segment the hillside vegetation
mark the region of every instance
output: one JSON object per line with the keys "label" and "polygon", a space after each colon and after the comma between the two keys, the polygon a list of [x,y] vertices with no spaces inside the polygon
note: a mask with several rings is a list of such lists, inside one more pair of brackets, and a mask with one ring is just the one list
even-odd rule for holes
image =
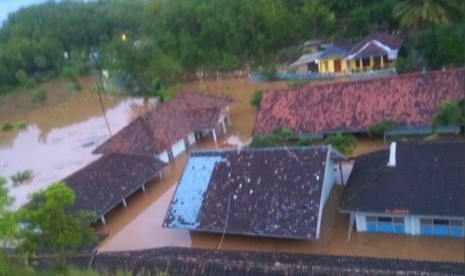
{"label": "hillside vegetation", "polygon": [[[122,78],[139,86],[138,91],[157,92],[165,83],[177,81],[180,74],[193,74],[200,69],[207,72],[255,68],[272,63],[291,61],[302,54],[302,43],[312,39],[354,42],[373,31],[399,33],[405,37],[407,42],[401,54],[404,67],[412,70],[424,66],[434,68],[464,64],[465,7],[460,1],[392,0],[369,1],[365,0],[254,0],[115,0],[111,1],[61,1],[57,4],[53,1],[22,9],[10,15],[0,31],[0,93],[5,93],[18,86],[32,87],[37,83],[60,75],[72,80],[79,74],[86,74],[93,69],[105,68],[121,74]],[[94,51],[100,55],[91,64],[89,56]]]}

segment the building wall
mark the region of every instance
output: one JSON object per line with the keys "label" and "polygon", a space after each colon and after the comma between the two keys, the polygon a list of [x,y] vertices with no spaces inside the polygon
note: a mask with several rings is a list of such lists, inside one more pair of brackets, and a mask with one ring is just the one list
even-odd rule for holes
{"label": "building wall", "polygon": [[172,151],[174,158],[185,151],[185,144],[184,139],[182,139],[178,141],[172,146]]}
{"label": "building wall", "polygon": [[341,65],[341,69],[339,73],[345,73],[347,70],[347,65],[345,60],[340,58],[336,58],[332,59],[325,59],[319,60],[318,65],[318,69],[320,73],[335,73],[335,61],[339,60],[339,61]]}
{"label": "building wall", "polygon": [[195,135],[194,132],[191,132],[188,136],[188,138],[187,136],[190,145],[192,145],[196,143]]}
{"label": "building wall", "polygon": [[[413,235],[424,235],[441,236],[464,237],[464,217],[440,216],[424,216],[404,214],[399,214],[373,213],[354,212],[355,216],[356,229],[360,232],[373,232],[369,228],[367,221],[367,217],[379,217],[400,218],[404,218],[403,226],[404,230],[404,234]],[[427,234],[424,232],[422,233],[422,227],[421,220],[423,219],[437,221],[449,221],[449,226],[434,224],[432,221],[431,231],[436,233]],[[458,225],[452,226],[450,220],[460,221],[462,226]],[[377,222],[378,227],[382,226],[383,222]],[[383,232],[382,230],[378,229],[378,232]],[[393,224],[397,224],[394,221],[393,219]],[[399,231],[397,234],[401,234]]]}
{"label": "building wall", "polygon": [[169,159],[167,151],[165,151],[160,154],[155,155],[156,158],[166,163],[169,163]]}
{"label": "building wall", "polygon": [[329,157],[329,161],[327,165],[326,165],[324,178],[323,185],[323,189],[322,194],[323,192],[323,205],[326,203],[329,197],[335,183],[336,183],[335,174],[335,169],[334,171],[335,166],[334,161],[330,158]]}

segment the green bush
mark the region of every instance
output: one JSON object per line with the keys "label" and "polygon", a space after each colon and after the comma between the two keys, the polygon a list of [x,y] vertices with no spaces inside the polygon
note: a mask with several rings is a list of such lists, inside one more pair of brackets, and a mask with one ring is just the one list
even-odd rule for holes
{"label": "green bush", "polygon": [[257,148],[274,147],[276,144],[275,138],[272,136],[256,136],[258,137],[253,137],[251,144],[248,146],[251,148]]}
{"label": "green bush", "polygon": [[20,129],[26,129],[28,125],[26,121],[22,120],[18,122],[17,127]]}
{"label": "green bush", "polygon": [[14,129],[14,128],[13,124],[9,122],[5,122],[2,126],[2,131],[9,131],[13,129]]}
{"label": "green bush", "polygon": [[26,72],[22,69],[19,69],[15,74],[15,76],[19,83],[22,88],[34,88],[36,85],[36,81],[32,78],[29,77]]}
{"label": "green bush", "polygon": [[395,121],[391,120],[383,120],[378,122],[371,125],[368,130],[368,135],[371,137],[383,137],[390,131],[398,125],[399,124]]}
{"label": "green bush", "polygon": [[253,92],[250,102],[253,107],[258,108],[260,107],[261,102],[263,94],[263,90],[258,89]]}
{"label": "green bush", "polygon": [[331,135],[324,140],[324,144],[329,144],[341,153],[345,155],[348,155],[352,153],[355,148],[357,144],[357,142],[356,138],[352,135],[346,134],[348,135],[344,135],[340,133],[336,133],[338,134]]}
{"label": "green bush", "polygon": [[13,182],[13,186],[17,186],[26,182],[30,180],[33,176],[33,171],[31,170],[26,170],[24,171],[20,171],[10,177],[10,178]]}
{"label": "green bush", "polygon": [[310,146],[311,144],[311,140],[310,138],[301,136],[298,140],[297,143],[298,146]]}
{"label": "green bush", "polygon": [[272,64],[267,66],[259,73],[263,76],[263,78],[266,80],[276,80],[277,78],[277,66],[274,64]]}

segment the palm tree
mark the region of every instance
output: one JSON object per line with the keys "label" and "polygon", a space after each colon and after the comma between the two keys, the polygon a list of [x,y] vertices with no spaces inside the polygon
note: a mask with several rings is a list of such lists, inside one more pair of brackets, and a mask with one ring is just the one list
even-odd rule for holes
{"label": "palm tree", "polygon": [[456,0],[405,0],[400,2],[394,7],[393,11],[394,17],[400,18],[400,23],[404,28],[416,30],[421,27],[428,25],[434,26],[449,22],[449,13],[451,9],[455,7]]}
{"label": "palm tree", "polygon": [[434,57],[430,64],[434,67],[440,67],[440,61],[437,57],[437,38],[435,26],[449,22],[449,17],[454,9],[458,9],[460,7],[457,0],[405,0],[400,2],[393,8],[393,16],[399,18],[401,26],[411,31],[415,31],[423,27],[430,26],[432,30],[431,46]]}

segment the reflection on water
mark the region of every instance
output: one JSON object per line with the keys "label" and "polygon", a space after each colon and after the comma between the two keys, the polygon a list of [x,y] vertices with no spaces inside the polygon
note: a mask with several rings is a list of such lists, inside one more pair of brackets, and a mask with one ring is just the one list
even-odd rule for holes
{"label": "reflection on water", "polygon": [[[60,180],[98,158],[98,155],[92,155],[91,151],[98,145],[110,137],[102,116],[87,116],[86,120],[76,121],[64,127],[52,128],[48,122],[44,128],[40,127],[43,117],[35,119],[31,117],[28,121],[30,124],[27,129],[16,133],[11,132],[6,135],[0,134],[0,175],[8,179],[7,185],[10,190],[10,194],[16,198],[12,208],[16,209],[26,202],[29,194],[46,187],[50,184]],[[142,99],[122,100],[119,104],[107,110],[107,116],[113,132],[117,131],[128,123],[134,114],[142,104]],[[23,170],[33,170],[33,178],[30,183],[13,187],[10,176]],[[61,118],[53,113],[53,108],[45,108],[37,112],[47,114],[51,122],[57,122],[58,125],[62,124],[61,120],[70,121],[69,117]],[[96,109],[86,110],[86,106],[79,102],[73,102],[83,113],[94,113]],[[78,118],[84,117],[82,113]]]}

